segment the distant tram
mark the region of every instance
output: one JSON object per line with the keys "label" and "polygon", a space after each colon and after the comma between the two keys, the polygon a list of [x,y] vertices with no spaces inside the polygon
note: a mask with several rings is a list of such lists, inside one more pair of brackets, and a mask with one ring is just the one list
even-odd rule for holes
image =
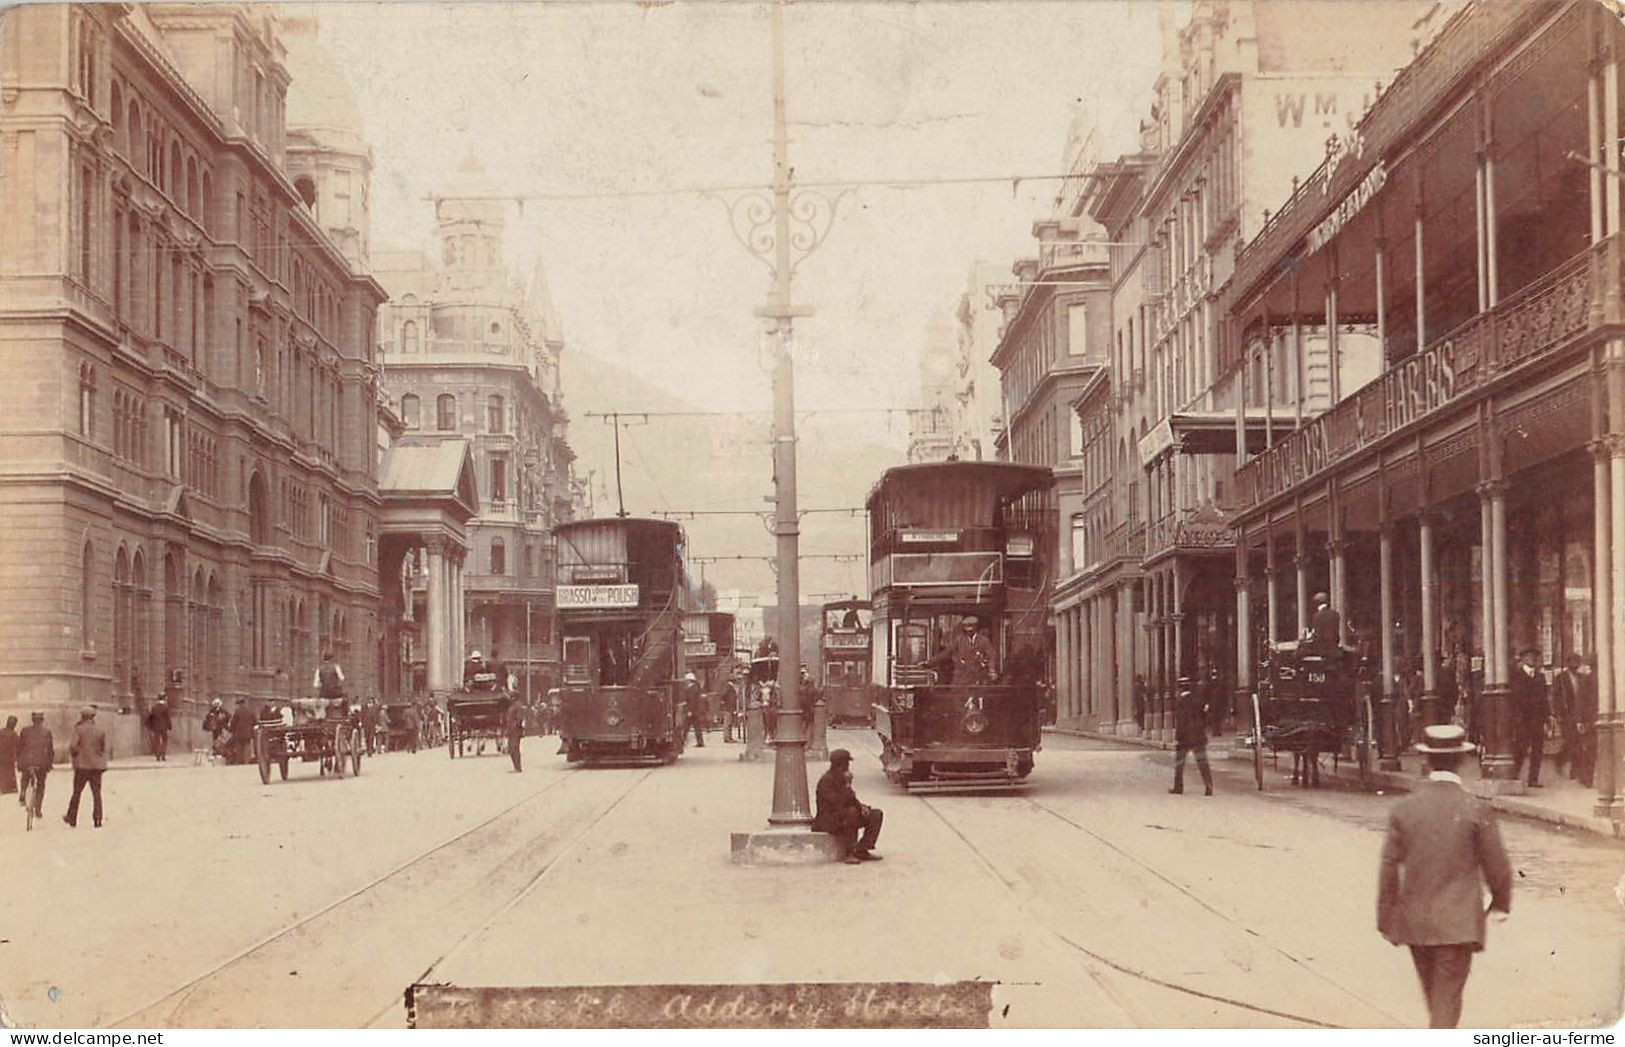
{"label": "distant tram", "polygon": [[823,694],[825,698],[827,722],[831,726],[873,727],[874,723],[870,685],[872,607],[869,601],[855,599],[828,602],[822,606],[821,645]]}
{"label": "distant tram", "polygon": [[715,699],[732,670],[734,659],[735,616],[729,612],[687,612],[683,618],[683,640],[685,671],[694,671],[701,688],[703,708],[689,711],[713,726],[727,711],[715,707]]}
{"label": "distant tram", "polygon": [[1048,468],[996,462],[945,462],[894,467],[884,474],[869,496],[871,591],[873,595],[872,656],[875,725],[883,746],[882,763],[889,779],[914,791],[1019,787],[1031,772],[1040,743],[1041,689],[1048,620],[1043,600],[1045,551],[1053,538],[1044,499],[1054,480]]}
{"label": "distant tram", "polygon": [[684,668],[683,621],[692,604],[683,557],[683,533],[670,521],[632,518],[606,518],[562,523],[555,528],[559,580],[555,590],[563,679],[556,692],[562,748],[570,762],[617,761],[635,759],[672,763],[682,752],[686,714],[679,684]]}

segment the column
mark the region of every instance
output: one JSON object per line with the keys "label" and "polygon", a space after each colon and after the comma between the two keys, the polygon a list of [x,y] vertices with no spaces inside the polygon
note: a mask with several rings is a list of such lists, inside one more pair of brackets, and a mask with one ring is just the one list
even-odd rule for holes
{"label": "column", "polygon": [[1480,708],[1484,723],[1482,740],[1487,752],[1482,764],[1484,778],[1508,783],[1497,787],[1498,791],[1522,791],[1514,783],[1514,723],[1509,698],[1509,646],[1507,592],[1507,560],[1505,514],[1505,482],[1493,479],[1480,485],[1481,517],[1487,513],[1489,525],[1489,541],[1483,556],[1488,561],[1490,589],[1484,596],[1489,607],[1493,631],[1486,643],[1486,677],[1494,682],[1487,683],[1480,699]]}
{"label": "column", "polygon": [[1346,552],[1350,541],[1342,535],[1339,524],[1337,537],[1328,541],[1326,547],[1329,560],[1329,569],[1331,588],[1329,595],[1332,607],[1339,611],[1340,621],[1338,642],[1343,645],[1349,642],[1349,613],[1346,580]]}
{"label": "column", "polygon": [[1235,697],[1232,702],[1232,707],[1238,710],[1247,704],[1252,682],[1253,659],[1251,654],[1252,634],[1250,619],[1251,578],[1250,573],[1250,557],[1245,528],[1238,528],[1235,584],[1236,592],[1236,672]]}
{"label": "column", "polygon": [[459,546],[452,549],[448,558],[450,567],[451,583],[449,591],[453,606],[451,617],[454,633],[453,656],[452,665],[460,666],[467,651],[466,626],[466,617],[467,613],[464,580],[466,549]]}
{"label": "column", "polygon": [[1593,442],[1594,480],[1594,583],[1593,608],[1595,664],[1593,677],[1598,699],[1595,746],[1594,781],[1598,795],[1593,812],[1600,816],[1619,818],[1625,809],[1621,801],[1620,779],[1616,771],[1620,738],[1617,722],[1620,703],[1619,692],[1613,687],[1615,628],[1613,614],[1613,574],[1615,557],[1612,545],[1613,537],[1612,443],[1606,436]]}
{"label": "column", "polygon": [[1278,596],[1278,565],[1273,530],[1269,528],[1266,532],[1266,567],[1267,637],[1270,644],[1280,640]]}
{"label": "column", "polygon": [[1069,613],[1070,643],[1071,649],[1069,670],[1071,675],[1071,691],[1072,713],[1074,717],[1081,715],[1082,704],[1081,691],[1083,683],[1082,656],[1085,641],[1080,609],[1075,604]]}
{"label": "column", "polygon": [[[1625,542],[1625,341],[1609,342],[1607,372],[1610,432],[1608,437],[1609,459],[1610,584],[1609,589],[1612,628],[1618,631],[1625,620]],[[1625,714],[1625,658],[1616,650],[1612,659],[1610,681],[1598,678],[1599,718],[1606,712],[1605,729],[1599,729],[1597,781],[1601,798],[1601,785],[1607,783],[1611,793],[1607,803],[1613,818],[1625,811]],[[1608,128],[1618,128],[1617,65],[1611,60],[1608,67]],[[1616,197],[1610,204],[1610,214],[1618,229],[1617,179],[1610,179]],[[1611,640],[1618,643],[1618,633]]]}
{"label": "column", "polygon": [[1303,637],[1310,624],[1309,611],[1308,562],[1306,535],[1302,521],[1301,506],[1298,506],[1295,524],[1295,555],[1294,559],[1296,592],[1296,637]]}
{"label": "column", "polygon": [[1154,572],[1145,576],[1143,583],[1147,588],[1147,634],[1148,656],[1146,696],[1146,731],[1150,737],[1161,738],[1162,718],[1161,691],[1162,687],[1162,633],[1160,576]]}
{"label": "column", "polygon": [[1132,724],[1133,700],[1133,685],[1136,667],[1132,594],[1128,583],[1120,583],[1116,590],[1119,644],[1116,656],[1118,671],[1118,708],[1117,733],[1127,733],[1127,725]]}
{"label": "column", "polygon": [[1418,518],[1419,540],[1419,563],[1421,606],[1421,649],[1423,664],[1423,700],[1427,713],[1427,723],[1435,722],[1433,711],[1434,699],[1437,693],[1437,656],[1433,545],[1433,521],[1431,511],[1425,507]]}
{"label": "column", "polygon": [[444,575],[444,560],[439,542],[431,541],[427,546],[427,617],[425,641],[428,686],[431,692],[442,692],[450,689],[450,678],[447,660],[448,646],[445,641],[447,633],[446,579]]}
{"label": "column", "polygon": [[1418,199],[1414,214],[1415,279],[1414,284],[1416,320],[1416,350],[1419,354],[1425,346],[1425,284],[1424,224],[1420,200],[1421,182],[1419,177],[1418,182]]}
{"label": "column", "polygon": [[1395,728],[1394,707],[1395,692],[1394,683],[1395,672],[1394,659],[1393,525],[1384,518],[1379,533],[1379,590],[1381,644],[1380,653],[1382,681],[1380,689],[1382,754],[1381,770],[1399,770],[1401,750],[1410,740],[1398,738]]}

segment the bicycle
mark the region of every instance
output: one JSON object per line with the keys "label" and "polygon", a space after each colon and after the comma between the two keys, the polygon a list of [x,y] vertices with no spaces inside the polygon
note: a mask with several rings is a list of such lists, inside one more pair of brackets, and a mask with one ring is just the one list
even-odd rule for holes
{"label": "bicycle", "polygon": [[39,796],[40,785],[34,773],[25,770],[22,777],[21,788],[21,801],[26,813],[26,831],[31,831],[38,816],[36,809],[40,805]]}

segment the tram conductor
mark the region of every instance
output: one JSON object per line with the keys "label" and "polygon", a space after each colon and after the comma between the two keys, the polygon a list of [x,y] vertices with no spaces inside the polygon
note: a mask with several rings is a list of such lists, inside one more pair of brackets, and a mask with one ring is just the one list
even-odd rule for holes
{"label": "tram conductor", "polygon": [[990,683],[997,678],[996,652],[990,640],[979,629],[978,619],[970,614],[960,620],[960,629],[943,649],[926,663],[927,667],[936,670],[949,669],[951,673],[949,683],[960,686]]}
{"label": "tram conductor", "polygon": [[862,804],[857,798],[852,785],[851,753],[844,749],[836,749],[830,753],[830,767],[818,781],[815,792],[816,812],[812,825],[813,831],[834,835],[844,843],[845,863],[851,864],[882,859],[873,851],[883,822],[883,811]]}

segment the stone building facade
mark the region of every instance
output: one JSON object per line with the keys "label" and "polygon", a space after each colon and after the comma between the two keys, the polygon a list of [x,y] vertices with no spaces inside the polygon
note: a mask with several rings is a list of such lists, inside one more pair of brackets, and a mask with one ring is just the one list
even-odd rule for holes
{"label": "stone building facade", "polygon": [[[559,660],[553,610],[554,566],[551,526],[573,517],[573,459],[559,378],[563,337],[553,313],[539,262],[526,285],[511,282],[504,258],[505,203],[478,192],[478,165],[468,164],[461,176],[468,188],[436,200],[436,230],[442,253],[441,264],[432,264],[419,252],[376,252],[375,273],[392,295],[380,318],[386,396],[406,428],[407,439],[467,441],[476,480],[478,513],[467,523],[469,550],[463,568],[462,654],[497,649],[522,683],[529,679],[532,694],[546,693]],[[412,621],[428,622],[427,554],[416,553]],[[405,652],[414,689],[441,690],[447,681],[429,681],[427,653],[420,648]]]}
{"label": "stone building facade", "polygon": [[[74,5],[14,7],[0,22],[0,344],[0,480],[8,515],[0,536],[0,711],[47,707],[60,717],[82,702],[132,709],[167,687],[184,721],[211,697],[263,699],[306,691],[321,649],[331,644],[362,691],[373,685],[377,587],[373,552],[378,513],[374,320],[384,291],[342,253],[299,196],[286,168],[288,78],[282,30],[273,12],[240,5]],[[137,718],[119,716],[113,724],[117,749],[134,752]]]}

